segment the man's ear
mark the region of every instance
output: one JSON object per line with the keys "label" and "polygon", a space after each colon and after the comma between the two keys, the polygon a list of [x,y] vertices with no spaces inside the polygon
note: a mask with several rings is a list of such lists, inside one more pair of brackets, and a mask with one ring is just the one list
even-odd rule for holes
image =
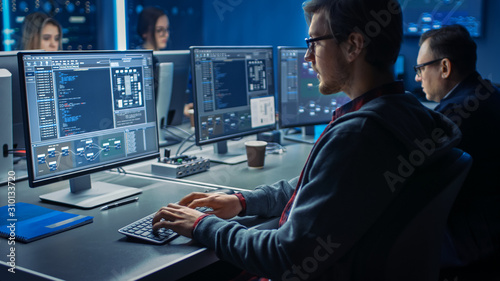
{"label": "man's ear", "polygon": [[346,41],[344,41],[346,47],[345,51],[346,59],[350,62],[354,61],[360,55],[364,48],[363,49],[365,42],[364,36],[360,33],[354,32],[352,32],[348,37]]}
{"label": "man's ear", "polygon": [[450,77],[451,76],[452,68],[453,66],[451,62],[448,58],[444,58],[441,62],[440,66],[441,68],[441,77],[444,79],[446,79]]}

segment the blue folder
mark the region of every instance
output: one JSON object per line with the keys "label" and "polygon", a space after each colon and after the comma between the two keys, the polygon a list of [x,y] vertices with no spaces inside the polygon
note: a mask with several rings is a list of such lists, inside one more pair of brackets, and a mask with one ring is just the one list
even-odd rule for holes
{"label": "blue folder", "polygon": [[7,238],[14,236],[16,241],[27,243],[33,241],[62,232],[82,225],[93,222],[93,217],[58,211],[32,204],[26,203],[17,203],[0,207],[0,236]]}

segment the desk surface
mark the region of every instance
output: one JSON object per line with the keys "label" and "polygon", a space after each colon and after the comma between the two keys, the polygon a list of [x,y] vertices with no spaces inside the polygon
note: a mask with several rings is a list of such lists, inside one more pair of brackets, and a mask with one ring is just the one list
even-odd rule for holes
{"label": "desk surface", "polygon": [[[246,162],[234,165],[212,163],[211,168],[207,171],[178,179],[167,178],[160,175],[155,175],[156,177],[187,183],[194,183],[210,187],[225,187],[250,190],[254,189],[256,186],[264,184],[271,184],[283,179],[290,179],[300,175],[301,170],[305,163],[312,146],[308,144],[292,143],[287,143],[285,152],[281,154],[267,154],[265,160],[265,166],[261,169],[252,169],[248,167]],[[156,160],[145,162],[125,167],[127,172],[139,175],[151,176],[151,166]],[[196,155],[198,150],[191,150],[185,154]],[[232,145],[242,146],[245,140],[241,140]]]}
{"label": "desk surface", "polygon": [[[235,187],[239,189],[252,189],[259,184],[272,183],[281,179],[288,179],[298,175],[312,146],[304,144],[291,144],[286,147],[287,151],[281,155],[267,154],[265,168],[258,170],[248,169],[246,162],[235,165],[213,165],[209,171],[194,175],[178,180],[153,178],[150,173],[150,161],[125,167],[125,171],[136,171],[137,175],[102,172],[92,176],[93,181],[104,181],[142,189],[138,202],[103,211],[98,208],[85,210],[40,202],[37,196],[67,187],[69,181],[64,181],[47,186],[30,189],[26,180],[16,183],[16,201],[31,203],[62,211],[95,217],[93,223],[26,244],[17,242],[15,246],[17,272],[15,276],[7,271],[7,256],[9,247],[4,239],[0,239],[0,280],[146,280],[161,279],[175,280],[198,270],[218,260],[212,252],[183,237],[179,237],[164,245],[155,245],[129,239],[116,231],[127,224],[154,212],[169,202],[175,202],[192,191],[210,191],[217,187]],[[263,224],[258,228],[272,227],[262,220],[251,218],[239,220],[245,225]],[[0,186],[0,193],[7,193],[7,186]]]}
{"label": "desk surface", "polygon": [[[79,214],[93,216],[95,222],[27,244],[17,242],[15,246],[16,258],[16,266],[24,268],[53,277],[68,280],[123,280],[138,279],[149,274],[161,274],[165,276],[170,276],[174,279],[193,271],[196,266],[200,268],[217,260],[213,253],[193,243],[188,238],[180,237],[167,244],[158,246],[129,239],[116,230],[131,222],[154,212],[167,203],[177,201],[191,191],[206,191],[203,187],[181,183],[142,178],[128,175],[118,175],[107,173],[101,173],[93,177],[98,180],[139,188],[142,190],[138,202],[103,211],[98,208],[88,210],[74,209],[63,206],[43,203],[38,200],[38,195],[63,188],[67,181],[62,182],[47,186],[31,189],[27,186],[27,182],[22,182],[16,185],[16,201],[32,203],[58,210]],[[8,247],[5,239],[1,240],[1,255],[0,260],[7,262]],[[0,279],[11,277],[5,268],[1,268]]]}

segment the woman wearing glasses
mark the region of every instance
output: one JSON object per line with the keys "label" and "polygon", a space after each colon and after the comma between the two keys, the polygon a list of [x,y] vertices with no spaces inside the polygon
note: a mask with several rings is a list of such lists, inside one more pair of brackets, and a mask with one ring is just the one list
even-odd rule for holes
{"label": "woman wearing glasses", "polygon": [[137,31],[139,35],[143,40],[142,49],[151,49],[155,51],[167,48],[166,47],[169,36],[169,20],[166,14],[161,9],[154,7],[147,7],[142,10],[139,16],[138,22]]}

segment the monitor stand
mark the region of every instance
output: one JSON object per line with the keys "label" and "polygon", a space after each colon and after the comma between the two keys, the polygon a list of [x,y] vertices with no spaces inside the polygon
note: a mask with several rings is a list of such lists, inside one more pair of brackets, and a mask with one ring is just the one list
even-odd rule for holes
{"label": "monitor stand", "polygon": [[71,190],[65,189],[39,196],[42,201],[47,201],[53,203],[63,204],[85,209],[93,208],[113,201],[141,193],[140,189],[102,182],[94,182],[92,185],[90,175],[86,175],[78,177],[69,180]]}
{"label": "monitor stand", "polygon": [[313,144],[316,142],[315,135],[315,127],[313,126],[303,126],[300,134],[285,135],[283,138],[291,141],[298,142],[302,143]]}
{"label": "monitor stand", "polygon": [[245,146],[241,147],[241,143],[238,147],[231,147],[231,150],[228,149],[227,141],[221,141],[213,144],[213,150],[209,149],[200,151],[196,151],[196,157],[202,157],[208,159],[212,162],[233,165],[245,162],[247,158]]}

